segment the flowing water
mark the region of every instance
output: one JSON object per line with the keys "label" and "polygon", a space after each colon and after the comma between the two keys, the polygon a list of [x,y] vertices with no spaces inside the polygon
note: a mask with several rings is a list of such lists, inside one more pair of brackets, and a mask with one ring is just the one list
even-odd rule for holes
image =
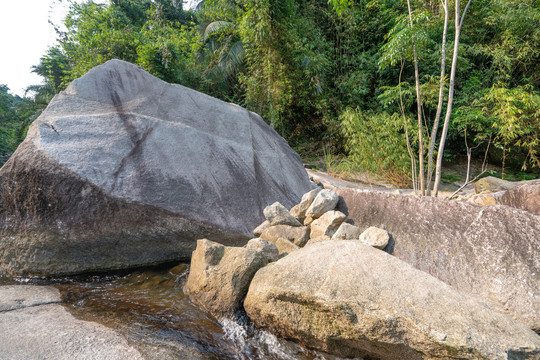
{"label": "flowing water", "polygon": [[[188,272],[188,267],[185,263],[164,269],[149,269],[123,274],[55,279],[47,282],[60,290],[66,307],[77,318],[101,323],[118,331],[149,360],[184,359],[261,359],[290,360],[337,359],[336,357],[308,350],[296,344],[276,337],[251,325],[245,314],[240,313],[233,319],[217,319],[198,305],[193,303],[182,291]],[[18,283],[35,282],[20,279]]]}

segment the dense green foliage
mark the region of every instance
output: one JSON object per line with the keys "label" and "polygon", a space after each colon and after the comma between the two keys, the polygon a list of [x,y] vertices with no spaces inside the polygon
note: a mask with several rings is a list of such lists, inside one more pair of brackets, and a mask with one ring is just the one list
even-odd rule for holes
{"label": "dense green foliage", "polygon": [[[408,26],[407,3],[403,0],[332,0],[330,5],[327,0],[205,0],[195,10],[184,11],[180,0],[112,0],[106,6],[89,2],[72,5],[64,23],[66,31],[59,31],[58,45],[48,50],[34,70],[45,79],[45,85],[32,87],[34,109],[38,109],[74,79],[107,60],[117,58],[135,63],[156,76],[169,82],[179,83],[228,101],[234,102],[258,113],[294,146],[306,148],[306,144],[323,143],[333,151],[346,152],[355,164],[401,184],[408,183],[412,165],[405,137],[406,131],[413,151],[418,147],[418,124],[414,125],[416,106],[412,52],[413,39],[418,53],[425,132],[424,139],[428,139],[437,108],[441,60],[440,55],[444,12],[439,1],[412,0],[413,26]],[[499,160],[512,152],[524,167],[539,167],[540,101],[540,3],[536,0],[473,0],[462,29],[455,88],[455,98],[445,154],[461,154],[474,144],[478,156],[489,146],[503,150]],[[12,139],[2,145],[10,149],[19,141],[25,120],[15,113],[17,99],[3,99],[2,120],[2,134]],[[453,27],[450,20],[447,68],[451,64]]]}
{"label": "dense green foliage", "polygon": [[5,85],[0,85],[0,164],[6,162],[10,156],[25,137],[28,126],[37,116],[46,104],[40,104],[39,99],[23,98],[9,94],[9,88]]}

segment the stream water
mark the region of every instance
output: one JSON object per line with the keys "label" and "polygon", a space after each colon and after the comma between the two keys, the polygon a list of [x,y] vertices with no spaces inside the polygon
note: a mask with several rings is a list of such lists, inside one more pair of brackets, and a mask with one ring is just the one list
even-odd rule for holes
{"label": "stream water", "polygon": [[[55,286],[61,293],[66,307],[77,318],[101,323],[119,332],[149,360],[185,359],[261,359],[290,360],[338,359],[335,357],[306,349],[294,343],[276,337],[251,325],[246,315],[240,313],[233,319],[217,319],[203,309],[192,302],[183,292],[183,286],[188,273],[188,267],[185,263],[176,266],[160,269],[149,269],[122,274],[64,278],[48,280],[47,284]],[[33,280],[19,279],[17,283],[37,283]]]}

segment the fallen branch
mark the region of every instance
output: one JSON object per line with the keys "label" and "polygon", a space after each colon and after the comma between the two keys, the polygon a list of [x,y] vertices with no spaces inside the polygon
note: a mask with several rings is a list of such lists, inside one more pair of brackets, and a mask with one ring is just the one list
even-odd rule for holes
{"label": "fallen branch", "polygon": [[448,199],[449,200],[450,200],[460,191],[466,186],[474,182],[488,170],[486,169],[485,169],[473,179],[464,183],[464,184],[453,193],[452,193]]}

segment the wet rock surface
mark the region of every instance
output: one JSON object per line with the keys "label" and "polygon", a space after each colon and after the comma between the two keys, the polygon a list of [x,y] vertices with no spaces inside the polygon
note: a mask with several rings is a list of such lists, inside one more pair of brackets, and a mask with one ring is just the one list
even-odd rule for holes
{"label": "wet rock surface", "polygon": [[3,359],[18,360],[38,359],[63,360],[79,359],[84,360],[116,359],[120,360],[143,359],[140,353],[128,344],[125,338],[114,331],[102,325],[92,322],[78,320],[74,317],[60,304],[60,293],[55,288],[36,286],[16,285],[12,286],[0,286],[0,354]]}

